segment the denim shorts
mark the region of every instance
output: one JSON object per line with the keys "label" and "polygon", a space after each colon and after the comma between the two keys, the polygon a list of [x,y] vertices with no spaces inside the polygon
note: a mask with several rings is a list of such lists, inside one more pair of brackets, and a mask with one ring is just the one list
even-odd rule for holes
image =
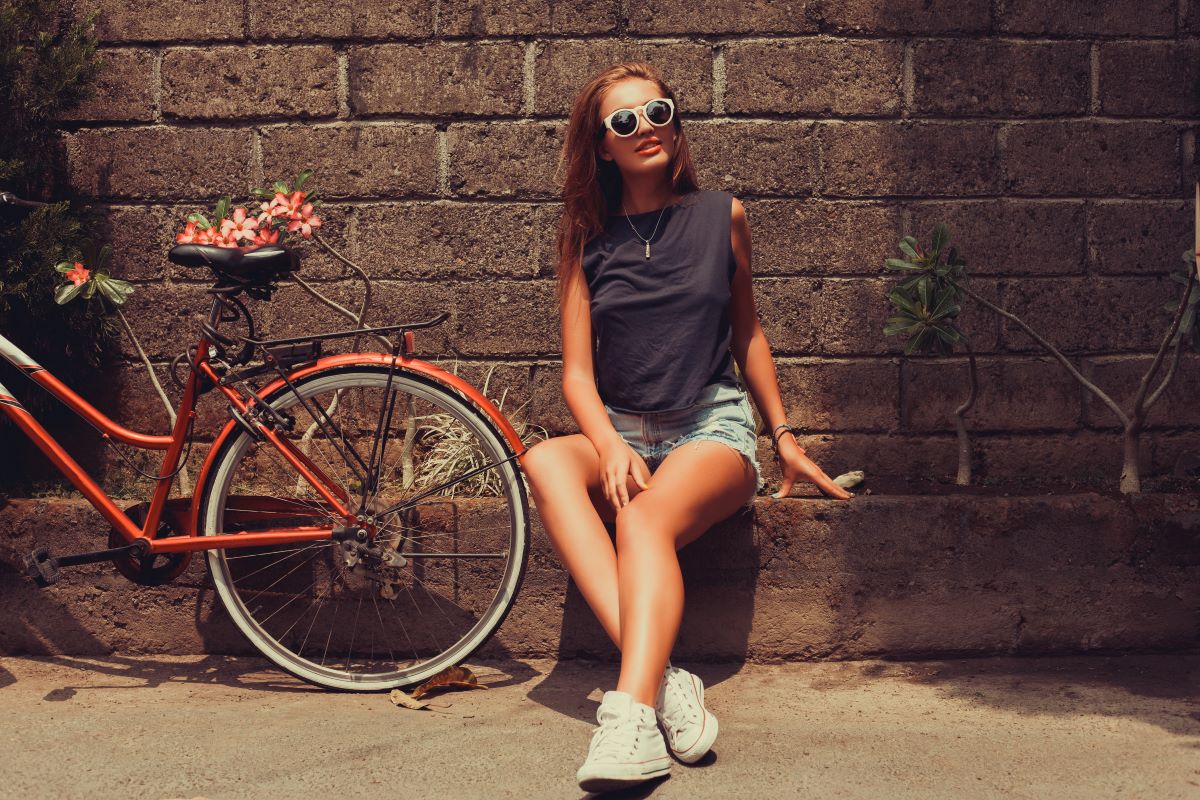
{"label": "denim shorts", "polygon": [[603,404],[616,431],[646,462],[652,473],[672,449],[690,441],[709,440],[725,443],[744,455],[755,471],[756,485],[744,507],[750,507],[765,484],[757,458],[757,438],[753,413],[748,394],[740,384],[716,383],[704,387],[692,406],[670,411],[637,413],[618,411]]}

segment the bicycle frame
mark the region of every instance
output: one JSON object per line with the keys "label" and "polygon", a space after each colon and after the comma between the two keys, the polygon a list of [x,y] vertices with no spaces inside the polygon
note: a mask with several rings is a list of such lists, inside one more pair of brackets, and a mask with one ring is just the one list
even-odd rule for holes
{"label": "bicycle frame", "polygon": [[[132,431],[110,419],[46,370],[4,336],[0,334],[0,356],[99,430],[102,437],[141,449],[165,451],[144,525],[138,526],[1,383],[0,388],[0,409],[19,427],[128,543],[145,538],[148,553],[156,554],[257,546],[328,539],[333,537],[333,527],[296,527],[260,533],[241,532],[197,535],[201,496],[169,500],[170,489],[193,421],[202,380],[210,380],[244,419],[251,419],[259,432],[323,499],[330,511],[354,525],[356,514],[347,507],[348,497],[323,471],[271,427],[251,414],[257,402],[225,383],[209,361],[210,341],[201,336],[170,435],[149,435]],[[352,364],[388,366],[421,373],[457,391],[487,415],[520,459],[526,449],[515,429],[492,402],[461,378],[412,355],[412,331],[403,331],[404,355],[369,352],[324,357],[254,391],[259,398],[315,373]],[[197,478],[196,487],[203,487],[222,444],[239,430],[240,423],[232,418],[217,435]],[[170,518],[178,535],[158,536],[158,529],[165,516]],[[288,513],[278,500],[268,500],[262,511]],[[215,328],[220,318],[220,302],[214,301],[208,324]]]}

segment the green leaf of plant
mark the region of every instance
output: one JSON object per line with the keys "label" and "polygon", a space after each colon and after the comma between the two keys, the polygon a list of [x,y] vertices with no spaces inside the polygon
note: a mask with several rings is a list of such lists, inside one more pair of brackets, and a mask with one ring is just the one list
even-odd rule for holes
{"label": "green leaf of plant", "polygon": [[85,284],[76,285],[72,283],[70,283],[59,286],[55,293],[54,299],[59,305],[63,305],[70,301],[80,294]]}
{"label": "green leaf of plant", "polygon": [[914,271],[921,271],[925,268],[921,265],[913,264],[901,259],[889,258],[885,262],[887,267],[894,269]]}
{"label": "green leaf of plant", "polygon": [[281,192],[287,195],[289,192],[287,184],[281,181],[276,181],[273,185],[275,192]]}
{"label": "green leaf of plant", "polygon": [[303,184],[314,174],[314,169],[304,169],[297,177],[294,183],[294,187],[298,190],[302,188]]}
{"label": "green leaf of plant", "polygon": [[944,223],[937,223],[933,229],[932,238],[932,256],[939,254],[948,242],[949,238],[949,233],[948,226]]}
{"label": "green leaf of plant", "polygon": [[105,242],[100,249],[96,261],[92,267],[96,270],[101,270],[105,268],[112,254],[112,246],[107,242]]}
{"label": "green leaf of plant", "polygon": [[130,294],[134,293],[134,286],[128,282],[105,274],[94,277],[99,290],[104,297],[117,306],[123,305]]}
{"label": "green leaf of plant", "polygon": [[889,293],[888,298],[893,304],[915,316],[920,316],[920,310],[916,304],[908,297],[897,289]]}
{"label": "green leaf of plant", "polygon": [[956,303],[957,299],[957,292],[951,288],[947,288],[939,294],[932,313],[933,318],[938,318],[944,316],[952,316],[958,314],[960,309]]}
{"label": "green leaf of plant", "polygon": [[915,248],[916,241],[910,236],[905,236],[900,242],[898,246],[901,251],[906,255],[909,256],[909,260],[914,261],[918,260],[920,257]]}
{"label": "green leaf of plant", "polygon": [[930,305],[930,286],[928,280],[924,280],[917,283],[917,294],[922,310],[927,310]]}
{"label": "green leaf of plant", "polygon": [[934,326],[933,329],[938,337],[945,343],[952,345],[956,342],[958,338],[954,331],[946,329],[940,326]]}
{"label": "green leaf of plant", "polygon": [[883,330],[883,334],[889,336],[909,331],[922,324],[920,321],[905,317],[890,317],[884,326]]}
{"label": "green leaf of plant", "polygon": [[67,261],[63,261],[55,264],[55,270],[61,273],[66,273],[72,271],[74,268],[74,262]]}

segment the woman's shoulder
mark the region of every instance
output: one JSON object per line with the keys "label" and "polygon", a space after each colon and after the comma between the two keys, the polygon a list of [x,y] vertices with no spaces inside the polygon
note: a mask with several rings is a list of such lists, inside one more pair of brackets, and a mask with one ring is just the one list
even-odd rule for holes
{"label": "woman's shoulder", "polygon": [[684,197],[695,197],[697,205],[703,204],[711,208],[716,208],[723,209],[727,211],[730,209],[734,195],[730,192],[726,190],[716,189],[701,189],[693,192]]}

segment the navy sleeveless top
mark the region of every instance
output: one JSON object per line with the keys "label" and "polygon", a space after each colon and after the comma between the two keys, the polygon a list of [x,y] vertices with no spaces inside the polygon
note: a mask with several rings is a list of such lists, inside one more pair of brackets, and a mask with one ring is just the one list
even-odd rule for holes
{"label": "navy sleeveless top", "polygon": [[[719,382],[737,385],[731,350],[732,331],[729,314],[730,288],[736,265],[730,239],[732,194],[718,190],[697,190],[667,208],[634,214],[610,213],[604,231],[585,244],[582,264],[590,295],[594,366],[598,392],[603,402],[616,411],[644,413],[682,409],[691,406],[704,387]],[[650,238],[650,259],[645,258],[646,239]]]}

